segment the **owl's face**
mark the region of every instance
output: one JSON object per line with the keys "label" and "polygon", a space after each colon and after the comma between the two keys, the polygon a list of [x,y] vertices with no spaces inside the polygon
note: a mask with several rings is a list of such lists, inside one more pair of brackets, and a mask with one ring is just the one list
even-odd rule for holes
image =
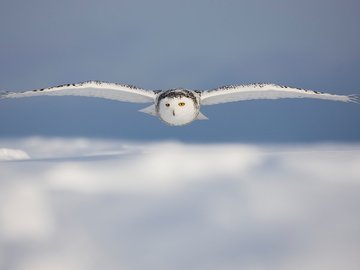
{"label": "owl's face", "polygon": [[199,113],[199,110],[195,104],[193,99],[183,96],[179,97],[166,97],[160,100],[158,106],[158,113],[160,118],[165,122],[171,125],[183,125],[187,124],[191,122],[196,118]]}

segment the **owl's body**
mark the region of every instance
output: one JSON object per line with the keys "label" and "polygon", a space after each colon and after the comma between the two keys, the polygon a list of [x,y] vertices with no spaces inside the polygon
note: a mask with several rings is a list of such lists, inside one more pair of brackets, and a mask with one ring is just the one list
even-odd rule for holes
{"label": "owl's body", "polygon": [[151,91],[142,89],[135,86],[94,81],[89,81],[82,83],[61,85],[53,87],[21,92],[10,92],[0,95],[0,98],[16,98],[38,96],[81,96],[102,98],[120,101],[136,103],[152,103],[152,105],[145,108],[140,111],[157,117],[169,125],[178,126],[189,124],[195,120],[204,120],[208,118],[200,112],[201,105],[212,105],[222,103],[260,99],[299,98],[312,98],[348,102],[358,102],[358,96],[350,95],[338,95],[303,89],[271,84],[256,84],[227,86],[205,91],[190,90],[181,88],[166,90],[157,90]]}

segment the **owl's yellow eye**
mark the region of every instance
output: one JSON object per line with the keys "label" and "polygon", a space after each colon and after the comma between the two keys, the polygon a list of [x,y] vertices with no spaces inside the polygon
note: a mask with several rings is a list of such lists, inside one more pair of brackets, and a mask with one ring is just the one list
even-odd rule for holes
{"label": "owl's yellow eye", "polygon": [[182,107],[183,106],[186,104],[183,102],[179,102],[178,105]]}
{"label": "owl's yellow eye", "polygon": [[166,103],[165,106],[168,107],[171,105],[168,103]]}

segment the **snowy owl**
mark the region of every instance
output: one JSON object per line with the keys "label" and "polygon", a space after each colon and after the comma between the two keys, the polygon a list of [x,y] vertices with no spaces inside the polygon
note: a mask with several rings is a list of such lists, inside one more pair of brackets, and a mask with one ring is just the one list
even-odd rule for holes
{"label": "snowy owl", "polygon": [[96,81],[81,82],[83,83],[68,84],[52,87],[22,92],[7,92],[1,95],[0,98],[15,98],[39,96],[77,96],[94,97],[133,103],[151,103],[151,105],[141,110],[140,111],[159,118],[168,125],[179,126],[188,124],[196,120],[202,120],[209,119],[199,111],[202,105],[212,105],[222,103],[259,99],[301,98],[312,98],[348,102],[357,102],[359,97],[352,95],[348,96],[344,95],[338,95],[315,91],[273,84],[269,84],[259,83],[255,84],[226,86],[204,91],[192,90],[180,88],[165,90],[147,90],[129,85]]}

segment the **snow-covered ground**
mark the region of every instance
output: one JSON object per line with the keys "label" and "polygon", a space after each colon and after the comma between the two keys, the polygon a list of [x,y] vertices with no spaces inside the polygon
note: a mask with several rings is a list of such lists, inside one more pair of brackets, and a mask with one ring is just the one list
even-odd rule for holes
{"label": "snow-covered ground", "polygon": [[161,269],[327,269],[360,269],[360,144],[342,145],[325,144],[274,146],[264,146],[233,144],[185,144],[173,142],[151,143],[139,143],[119,141],[84,139],[29,138],[0,141],[0,270],[22,270]]}

